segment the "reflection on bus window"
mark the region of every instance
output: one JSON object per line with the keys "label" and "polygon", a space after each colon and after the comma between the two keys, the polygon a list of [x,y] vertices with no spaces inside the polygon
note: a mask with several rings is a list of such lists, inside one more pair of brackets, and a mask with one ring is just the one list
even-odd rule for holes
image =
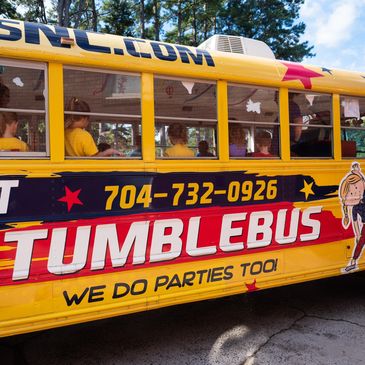
{"label": "reflection on bus window", "polygon": [[332,135],[333,131],[332,124],[332,99],[330,95],[313,93],[295,92],[289,92],[289,112],[291,157],[331,157],[333,148],[332,143]]}
{"label": "reflection on bus window", "polygon": [[340,100],[341,106],[341,135],[342,157],[365,157],[365,146],[364,142],[365,138],[365,97],[341,96]]}
{"label": "reflection on bus window", "polygon": [[[97,152],[92,156],[134,158],[141,159],[143,155],[134,153],[138,144],[138,139],[142,132],[141,127],[141,106],[140,83],[140,76],[136,75],[114,73],[80,69],[66,67],[64,70],[64,80],[65,118],[69,115],[77,115],[70,110],[67,110],[67,106],[70,100],[75,96],[81,100],[85,101],[90,107],[90,112],[83,113],[88,116],[89,120],[85,127],[85,132],[87,132],[93,137],[93,149]],[[69,154],[65,153],[69,156],[75,156]],[[77,155],[81,157],[86,155]]]}
{"label": "reflection on bus window", "polygon": [[40,63],[12,61],[0,59],[0,102],[1,126],[0,157],[19,155],[26,157],[47,156],[48,149],[47,144],[46,99],[45,82],[45,65]]}
{"label": "reflection on bus window", "polygon": [[[216,83],[183,79],[179,80],[160,77],[155,77],[154,83],[155,99],[155,126],[156,158],[166,157],[173,158],[215,158],[217,155],[217,120]],[[209,147],[210,155],[204,156],[199,154],[199,143],[205,140]],[[180,142],[176,142],[176,136],[171,134],[179,132],[185,135],[183,139],[179,135]],[[168,132],[170,129],[170,136]]]}
{"label": "reflection on bus window", "polygon": [[251,158],[263,157],[257,155],[260,151],[258,145],[255,140],[260,131],[266,131],[270,136],[271,140],[270,145],[267,150],[269,154],[265,157],[279,157],[279,117],[278,90],[267,88],[254,88],[242,85],[228,85],[228,101],[229,123],[229,148],[230,158],[236,158],[253,157]]}

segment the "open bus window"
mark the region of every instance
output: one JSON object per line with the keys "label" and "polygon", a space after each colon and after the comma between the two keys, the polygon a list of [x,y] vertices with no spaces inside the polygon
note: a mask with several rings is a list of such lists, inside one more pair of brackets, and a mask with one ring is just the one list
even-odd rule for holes
{"label": "open bus window", "polygon": [[278,90],[267,88],[255,88],[242,85],[228,85],[228,92],[229,132],[229,154],[231,159],[251,157],[252,158],[271,157],[277,157],[280,155],[279,148],[279,119]]}
{"label": "open bus window", "polygon": [[64,72],[65,131],[65,147],[66,157],[72,158],[93,157],[108,157],[142,159],[141,143],[141,97],[140,84],[141,80],[139,75],[80,69],[65,67]]}
{"label": "open bus window", "polygon": [[46,103],[47,92],[45,88],[47,84],[46,77],[46,65],[41,63],[27,62],[0,59],[0,157],[44,157],[49,155],[48,140],[48,129]]}
{"label": "open bus window", "polygon": [[332,99],[331,95],[314,93],[294,92],[289,92],[289,113],[290,135],[290,148],[292,157],[310,157],[314,158],[327,157],[332,157],[333,150],[332,139],[333,132],[332,121]]}
{"label": "open bus window", "polygon": [[183,79],[179,80],[165,77],[155,77],[154,83],[155,101],[155,131],[156,153],[156,158],[200,158],[213,159],[217,157],[217,118],[216,83],[194,80]]}
{"label": "open bus window", "polygon": [[347,96],[341,96],[340,100],[341,108],[341,135],[342,157],[356,157],[361,158],[365,157],[365,142],[364,144],[365,136],[365,98],[361,97]]}

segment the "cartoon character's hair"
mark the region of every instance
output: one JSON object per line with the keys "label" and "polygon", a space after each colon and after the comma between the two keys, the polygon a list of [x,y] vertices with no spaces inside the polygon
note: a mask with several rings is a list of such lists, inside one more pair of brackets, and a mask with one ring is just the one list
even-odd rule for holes
{"label": "cartoon character's hair", "polygon": [[361,180],[365,182],[363,176],[358,173],[357,173],[352,170],[352,172],[347,175],[342,181],[339,188],[339,196],[342,204],[343,210],[343,226],[347,228],[349,224],[348,207],[346,204],[345,200],[348,192],[349,192],[350,185],[356,184],[357,182],[361,181]]}

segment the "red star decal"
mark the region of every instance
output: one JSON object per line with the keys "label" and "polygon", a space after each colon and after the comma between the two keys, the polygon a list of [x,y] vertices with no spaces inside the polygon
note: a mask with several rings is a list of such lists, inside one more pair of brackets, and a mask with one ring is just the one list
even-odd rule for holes
{"label": "red star decal", "polygon": [[280,62],[283,64],[288,68],[282,80],[282,81],[299,80],[307,90],[312,88],[311,79],[311,78],[316,77],[323,77],[325,76],[321,74],[311,70],[299,64],[295,63],[285,62]]}
{"label": "red star decal", "polygon": [[256,280],[255,278],[252,284],[245,283],[246,287],[247,287],[247,291],[250,292],[255,291],[259,289],[256,285]]}
{"label": "red star decal", "polygon": [[82,189],[79,189],[73,192],[66,186],[65,187],[65,196],[62,197],[57,200],[63,202],[67,203],[67,209],[69,213],[71,209],[74,204],[83,205],[83,203],[79,200],[78,196],[81,190]]}

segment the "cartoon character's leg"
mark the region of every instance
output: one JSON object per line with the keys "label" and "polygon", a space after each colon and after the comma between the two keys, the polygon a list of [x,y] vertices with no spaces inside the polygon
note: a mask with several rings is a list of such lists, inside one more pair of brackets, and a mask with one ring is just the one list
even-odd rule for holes
{"label": "cartoon character's leg", "polygon": [[356,260],[358,259],[365,244],[365,225],[362,226],[360,237],[356,245],[353,256],[353,259]]}
{"label": "cartoon character's leg", "polygon": [[361,230],[360,238],[357,241],[353,256],[351,260],[345,269],[346,272],[348,272],[353,270],[357,268],[357,261],[360,255],[365,244],[365,226],[364,224]]}

